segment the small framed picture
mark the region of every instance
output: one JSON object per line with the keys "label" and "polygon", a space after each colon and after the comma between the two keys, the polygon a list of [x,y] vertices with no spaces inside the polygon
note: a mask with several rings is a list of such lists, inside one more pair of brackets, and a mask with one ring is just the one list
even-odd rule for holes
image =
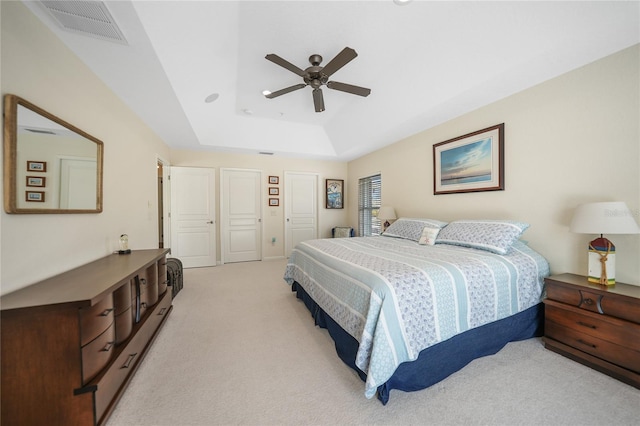
{"label": "small framed picture", "polygon": [[44,202],[45,200],[45,192],[41,191],[26,191],[26,193],[25,198],[27,202]]}
{"label": "small framed picture", "polygon": [[279,188],[277,187],[269,187],[269,195],[279,195]]}
{"label": "small framed picture", "polygon": [[42,161],[27,161],[27,171],[32,172],[46,172],[46,162]]}
{"label": "small framed picture", "polygon": [[44,177],[28,176],[26,176],[26,186],[29,187],[45,187],[46,178]]}
{"label": "small framed picture", "polygon": [[277,176],[269,176],[268,181],[269,184],[279,184],[279,177]]}
{"label": "small framed picture", "polygon": [[269,206],[279,206],[279,199],[277,198],[269,198]]}

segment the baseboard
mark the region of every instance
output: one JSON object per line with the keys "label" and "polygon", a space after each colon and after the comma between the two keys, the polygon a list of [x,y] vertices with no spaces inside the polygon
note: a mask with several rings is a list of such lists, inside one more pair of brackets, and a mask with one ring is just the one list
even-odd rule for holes
{"label": "baseboard", "polygon": [[267,261],[280,260],[285,259],[285,256],[272,256],[270,257],[263,257],[262,261]]}

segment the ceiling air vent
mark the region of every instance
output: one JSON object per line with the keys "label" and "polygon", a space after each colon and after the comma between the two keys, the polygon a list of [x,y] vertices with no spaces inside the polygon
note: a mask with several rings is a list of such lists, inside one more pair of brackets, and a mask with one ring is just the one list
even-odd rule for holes
{"label": "ceiling air vent", "polygon": [[109,41],[117,42],[123,44],[128,44],[126,39],[108,10],[103,1],[67,1],[61,0],[59,1],[42,1],[40,2],[50,14],[61,28],[70,31]]}

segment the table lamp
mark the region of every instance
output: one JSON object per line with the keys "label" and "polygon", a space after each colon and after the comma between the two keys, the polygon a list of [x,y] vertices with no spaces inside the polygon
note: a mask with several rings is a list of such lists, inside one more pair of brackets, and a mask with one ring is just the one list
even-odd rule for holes
{"label": "table lamp", "polygon": [[383,231],[387,228],[390,224],[389,220],[395,220],[396,216],[394,208],[390,206],[382,206],[379,210],[378,215],[378,219],[382,221],[384,220]]}
{"label": "table lamp", "polygon": [[588,258],[588,281],[605,285],[615,285],[615,247],[611,241],[603,237],[603,234],[633,234],[640,233],[640,228],[634,219],[631,211],[624,202],[594,202],[580,205],[576,208],[570,226],[571,232],[590,234],[600,234],[600,236],[589,243]]}

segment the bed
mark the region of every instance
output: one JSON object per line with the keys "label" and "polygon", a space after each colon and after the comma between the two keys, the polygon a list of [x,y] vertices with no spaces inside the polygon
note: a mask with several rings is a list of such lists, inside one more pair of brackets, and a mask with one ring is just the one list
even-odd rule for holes
{"label": "bed", "polygon": [[509,342],[541,335],[542,328],[544,279],[549,273],[548,262],[519,238],[529,225],[514,221],[472,220],[447,223],[431,219],[401,218],[392,224],[381,236],[313,240],[300,243],[293,249],[283,277],[311,312],[317,325],[328,329],[340,358],[358,373],[365,383],[364,396],[370,398],[376,396],[384,405],[388,402],[391,390],[415,391],[433,385],[477,358],[495,353]]}

